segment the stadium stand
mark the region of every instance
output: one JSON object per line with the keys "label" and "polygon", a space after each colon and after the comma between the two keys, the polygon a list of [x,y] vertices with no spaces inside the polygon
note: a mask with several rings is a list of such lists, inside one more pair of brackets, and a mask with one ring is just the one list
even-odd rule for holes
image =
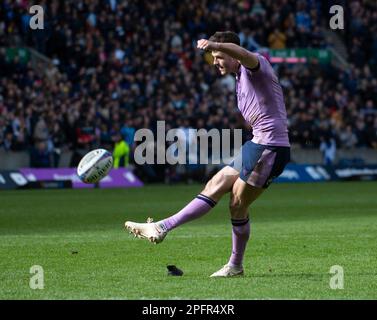
{"label": "stadium stand", "polygon": [[[173,1],[128,1],[112,0],[38,1],[45,6],[45,29],[31,32],[28,27],[30,16],[27,11],[31,1],[4,0],[0,5],[0,149],[16,151],[30,150],[34,165],[57,166],[61,150],[84,148],[114,144],[120,132],[129,146],[134,148],[133,135],[138,128],[155,128],[157,120],[166,120],[168,127],[221,128],[241,128],[245,126],[236,108],[234,81],[231,77],[219,78],[200,51],[195,49],[197,39],[209,36],[218,30],[234,30],[239,34],[243,46],[251,50],[293,48],[326,48],[330,46],[323,34],[323,28],[327,28],[323,13],[326,9],[321,1],[260,0],[230,1],[225,2],[185,0]],[[335,138],[339,149],[356,147],[377,148],[377,2],[365,0],[356,0],[345,3],[351,24],[342,35],[348,54],[349,69],[312,61],[308,64],[287,65],[281,64],[275,66],[285,93],[291,142],[303,148],[318,148],[322,142],[331,137]],[[51,63],[41,72],[16,57],[10,57],[6,50],[16,38],[51,59]],[[46,153],[53,154],[55,159],[46,164]]]}

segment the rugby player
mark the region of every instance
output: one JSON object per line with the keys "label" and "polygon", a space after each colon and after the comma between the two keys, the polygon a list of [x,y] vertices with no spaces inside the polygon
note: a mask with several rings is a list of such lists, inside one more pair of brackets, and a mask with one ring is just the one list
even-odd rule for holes
{"label": "rugby player", "polygon": [[221,75],[234,74],[236,82],[237,105],[242,115],[252,128],[253,138],[245,143],[236,157],[230,164],[222,168],[205,186],[201,193],[197,196],[181,210],[163,220],[155,222],[139,223],[127,221],[124,226],[137,237],[143,238],[155,243],[160,243],[170,231],[185,223],[201,217],[210,211],[226,193],[230,193],[230,201],[229,205],[232,227],[232,250],[229,260],[226,265],[210,276],[213,277],[228,277],[244,275],[243,257],[250,234],[249,207],[268,187],[274,178],[279,176],[290,159],[290,145],[288,135],[286,111],[282,89],[273,68],[265,57],[257,53],[251,52],[240,46],[240,40],[237,34],[233,32],[217,32],[207,40],[203,38],[197,42],[197,48],[211,52],[214,66],[220,71]]}

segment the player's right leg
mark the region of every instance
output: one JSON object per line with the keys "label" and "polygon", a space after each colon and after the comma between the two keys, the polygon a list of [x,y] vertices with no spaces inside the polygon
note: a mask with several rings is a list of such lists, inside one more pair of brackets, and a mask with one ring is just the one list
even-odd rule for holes
{"label": "player's right leg", "polygon": [[154,243],[162,242],[168,232],[184,223],[194,220],[206,214],[212,209],[225,193],[230,192],[232,189],[233,185],[239,176],[239,172],[232,167],[226,166],[219,171],[206,185],[201,193],[181,210],[175,214],[163,220],[153,223],[151,219],[147,219],[147,223],[138,223],[127,221],[125,224],[126,229],[128,230],[136,236],[140,238],[146,239]]}

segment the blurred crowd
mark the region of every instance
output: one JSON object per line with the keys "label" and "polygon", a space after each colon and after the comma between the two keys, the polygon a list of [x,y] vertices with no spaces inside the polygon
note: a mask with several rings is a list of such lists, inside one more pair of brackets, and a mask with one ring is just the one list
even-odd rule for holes
{"label": "blurred crowd", "polygon": [[[247,128],[237,109],[232,75],[220,78],[203,53],[196,49],[196,41],[201,38],[207,38],[216,31],[231,30],[238,33],[243,46],[251,50],[309,47],[324,48],[328,47],[323,34],[323,28],[328,28],[323,18],[327,9],[320,0],[262,0],[226,1],[197,0],[143,1],[97,0],[37,1],[45,7],[45,29],[32,31],[29,27],[30,16],[27,11],[32,1],[22,0],[3,0],[0,5],[0,47],[7,48],[9,39],[17,37],[51,59],[43,72],[35,70],[17,58],[9,59],[4,48],[0,50],[0,148],[7,150],[31,150],[32,159],[44,159],[51,165],[57,165],[60,152],[65,149],[75,150],[117,144],[121,139],[132,149],[134,145],[134,132],[141,128],[155,129],[157,120],[166,120],[166,128]],[[377,46],[377,6],[375,1],[353,0],[346,3],[350,17],[346,16],[347,29],[343,36],[349,55],[350,69],[344,70],[314,61],[304,65],[274,65],[285,92],[291,142],[305,148],[317,148],[325,139],[334,138],[339,147],[377,147],[377,80],[376,76]]]}

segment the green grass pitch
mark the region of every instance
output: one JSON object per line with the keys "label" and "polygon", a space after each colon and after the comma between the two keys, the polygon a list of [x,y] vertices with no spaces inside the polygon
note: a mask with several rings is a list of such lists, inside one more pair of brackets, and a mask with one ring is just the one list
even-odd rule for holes
{"label": "green grass pitch", "polygon": [[[246,274],[244,278],[214,279],[208,276],[226,263],[231,249],[231,225],[229,220],[227,195],[206,217],[182,226],[169,234],[163,243],[156,245],[134,238],[123,230],[124,220],[145,221],[149,215],[157,220],[180,209],[200,191],[201,185],[149,186],[138,189],[108,190],[41,190],[0,192],[0,299],[377,299],[377,182],[349,182],[321,184],[274,184],[251,208],[252,236],[248,246],[244,265]],[[41,265],[44,271],[44,290],[32,290],[29,286],[32,265]],[[330,267],[334,265],[341,265],[344,271],[344,289],[330,289]],[[174,264],[185,272],[182,277],[167,277],[167,264]]]}

